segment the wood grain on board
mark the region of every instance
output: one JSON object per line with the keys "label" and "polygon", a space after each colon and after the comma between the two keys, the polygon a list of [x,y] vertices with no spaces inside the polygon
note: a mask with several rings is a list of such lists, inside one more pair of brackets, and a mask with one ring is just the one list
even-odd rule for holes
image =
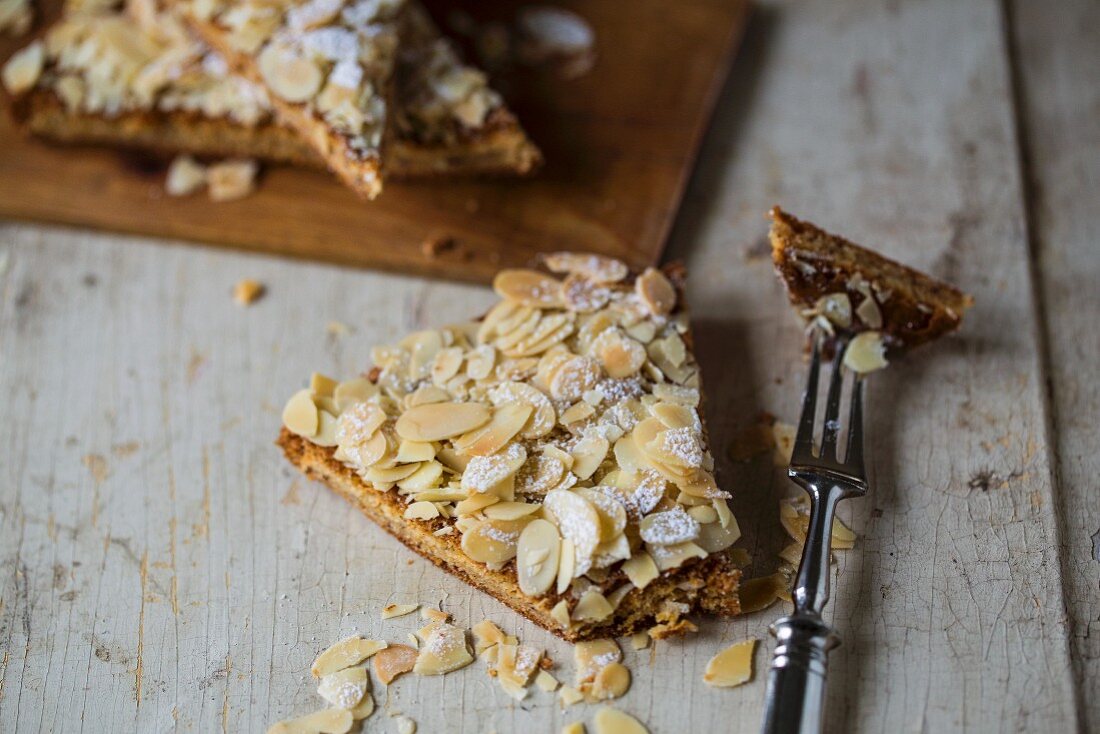
{"label": "wood grain on board", "polygon": [[[163,163],[107,150],[57,148],[19,136],[7,115],[0,122],[0,216],[77,225],[180,239],[343,264],[486,282],[501,265],[526,263],[539,251],[575,249],[607,253],[641,267],[659,260],[719,88],[725,77],[746,18],[748,0],[640,0],[631,4],[628,18],[617,0],[578,0],[559,4],[575,8],[596,30],[598,58],[590,73],[568,80],[546,69],[506,72],[498,82],[526,129],[544,152],[547,164],[533,179],[388,183],[382,197],[372,203],[359,199],[326,172],[269,167],[256,194],[236,202],[213,204],[202,195],[176,200],[163,193]],[[464,5],[479,21],[512,21],[521,1],[503,0]],[[441,236],[452,237],[457,246],[432,258],[421,252],[423,241]],[[445,29],[453,3],[428,3]]]}

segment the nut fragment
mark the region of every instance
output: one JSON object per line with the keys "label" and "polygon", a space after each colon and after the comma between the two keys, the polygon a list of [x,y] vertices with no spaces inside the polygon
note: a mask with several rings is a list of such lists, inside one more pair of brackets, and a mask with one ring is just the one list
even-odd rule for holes
{"label": "nut fragment", "polygon": [[358,664],[386,647],[387,643],[383,641],[364,639],[358,635],[354,635],[338,642],[329,647],[318,656],[311,667],[311,673],[317,678]]}
{"label": "nut fragment", "polygon": [[388,604],[383,608],[381,616],[383,620],[391,619],[413,613],[419,608],[419,604]]}
{"label": "nut fragment", "polygon": [[634,555],[622,564],[622,570],[633,585],[640,589],[644,588],[659,576],[659,572],[655,563],[649,554],[642,552]]}
{"label": "nut fragment", "polygon": [[394,718],[394,723],[396,728],[397,734],[416,734],[417,728],[416,722],[412,719],[406,716],[398,716]]}
{"label": "nut fragment", "polygon": [[602,707],[596,714],[594,718],[594,728],[595,734],[649,734],[645,726],[635,718],[625,713],[609,707]]}
{"label": "nut fragment", "polygon": [[517,549],[517,572],[519,585],[522,592],[530,596],[537,596],[547,592],[556,579],[560,557],[561,539],[557,528],[551,523],[542,519],[535,519],[525,527],[519,537]]}
{"label": "nut fragment", "polygon": [[171,196],[181,197],[194,193],[206,185],[206,167],[199,163],[189,155],[179,155],[170,163],[165,182],[165,191]]}
{"label": "nut fragment", "polygon": [[263,295],[265,288],[263,284],[258,281],[251,279],[242,279],[235,284],[233,291],[234,299],[241,305],[249,305],[253,303]]}
{"label": "nut fragment", "polygon": [[676,300],[676,293],[675,289],[666,277],[660,271],[650,267],[645,270],[635,283],[635,289],[637,294],[650,313],[659,317],[667,316],[675,306]]}
{"label": "nut fragment", "polygon": [[267,730],[267,734],[344,734],[350,730],[354,721],[352,712],[344,709],[325,709],[301,717],[276,723]]}
{"label": "nut fragment", "polygon": [[535,677],[535,685],[545,692],[552,692],[558,689],[560,682],[551,674],[545,670],[540,670]]}
{"label": "nut fragment", "polygon": [[843,359],[844,366],[857,373],[863,374],[883,368],[888,364],[885,358],[885,345],[880,332],[868,331],[856,335],[848,344]]}
{"label": "nut fragment", "polygon": [[628,270],[626,264],[621,261],[603,256],[589,253],[555,252],[543,256],[543,261],[548,269],[556,273],[571,273],[581,275],[596,283],[617,283],[627,276]]}
{"label": "nut fragment", "polygon": [[209,166],[206,173],[209,197],[212,201],[219,202],[240,199],[252,193],[255,187],[255,179],[258,169],[258,164],[252,160],[230,160]]}
{"label": "nut fragment", "polygon": [[317,435],[320,418],[318,409],[314,402],[308,389],[303,389],[294,394],[288,401],[283,410],[282,417],[283,424],[293,433],[308,438]]}
{"label": "nut fragment", "polygon": [[461,546],[466,555],[476,561],[489,564],[500,564],[505,563],[515,557],[520,534],[527,522],[526,518],[512,521],[498,520],[488,520],[477,523],[469,530],[463,533]]}
{"label": "nut fragment", "polygon": [[709,685],[716,687],[736,687],[748,681],[752,675],[752,659],[757,640],[751,639],[733,645],[716,654],[708,663],[704,675],[704,681]]}
{"label": "nut fragment", "polygon": [[493,288],[501,297],[518,304],[535,307],[553,308],[560,305],[560,281],[536,271],[522,269],[510,270],[506,269],[499,272],[494,279]]}
{"label": "nut fragment", "polygon": [[573,612],[573,619],[579,621],[597,622],[608,618],[615,610],[603,594],[591,588],[582,595]]}
{"label": "nut fragment", "polygon": [[12,55],[3,68],[0,77],[9,93],[14,96],[22,93],[30,89],[34,86],[41,74],[45,63],[45,49],[42,42],[36,41]]}
{"label": "nut fragment", "polygon": [[607,700],[619,698],[624,695],[630,687],[631,677],[629,670],[622,663],[614,662],[605,666],[597,673],[590,689],[590,694],[594,700]]}
{"label": "nut fragment", "polygon": [[649,647],[651,639],[648,634],[644,632],[636,633],[631,636],[631,645],[633,650],[642,650]]}
{"label": "nut fragment", "polygon": [[612,663],[621,662],[622,658],[622,653],[617,643],[610,639],[597,639],[577,643],[574,648],[575,682],[578,687],[593,681],[601,669]]}
{"label": "nut fragment", "polygon": [[402,414],[396,424],[396,430],[399,437],[403,439],[422,442],[443,440],[470,431],[487,423],[491,417],[489,409],[483,404],[471,402],[463,403],[435,403],[413,407]]}
{"label": "nut fragment", "polygon": [[467,648],[464,629],[444,622],[435,622],[432,630],[424,641],[424,646],[420,651],[413,670],[418,675],[441,675],[461,668],[473,662],[474,658]]}
{"label": "nut fragment", "polygon": [[415,648],[401,644],[392,644],[373,656],[372,663],[375,673],[384,685],[388,685],[397,677],[412,670],[418,657],[418,652]]}
{"label": "nut fragment", "polygon": [[330,704],[340,709],[352,709],[360,703],[367,689],[369,682],[366,669],[362,667],[356,666],[328,674],[322,677],[318,689],[318,694]]}
{"label": "nut fragment", "polygon": [[320,89],[323,78],[320,68],[311,61],[298,55],[289,47],[276,43],[270,43],[262,50],[257,58],[259,72],[268,88],[277,96],[289,102],[300,103],[309,101]]}
{"label": "nut fragment", "polygon": [[562,536],[571,542],[575,558],[574,577],[586,573],[591,566],[591,557],[599,543],[600,533],[600,518],[594,506],[579,495],[568,490],[559,490],[555,489],[545,495],[544,506],[553,517]]}

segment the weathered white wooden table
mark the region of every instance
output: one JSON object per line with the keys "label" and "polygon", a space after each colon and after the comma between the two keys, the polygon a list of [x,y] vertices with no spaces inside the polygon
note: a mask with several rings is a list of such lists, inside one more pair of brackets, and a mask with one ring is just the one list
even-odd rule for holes
{"label": "weathered white wooden table", "polygon": [[[846,508],[860,543],[839,558],[831,614],[845,641],[834,655],[828,714],[832,731],[1100,731],[1100,507],[1097,502],[1100,338],[1100,216],[1100,5],[1094,2],[850,0],[761,4],[720,105],[671,250],[690,264],[713,436],[719,451],[762,409],[793,420],[803,377],[799,331],[761,253],[765,208],[775,203],[965,286],[978,300],[961,335],[876,375],[870,394],[874,491]],[[488,616],[549,650],[569,676],[568,647],[417,559],[323,489],[295,477],[272,445],[281,402],[313,368],[348,375],[366,364],[370,345],[489,304],[486,290],[53,228],[2,223],[0,232],[0,614],[0,731],[253,731],[318,704],[306,667],[320,648],[352,629],[397,640],[416,625],[413,617],[381,624],[377,610],[388,601],[440,601],[466,625]],[[705,661],[725,642],[762,635],[776,608],[628,658],[636,679],[620,705],[660,732],[757,730],[762,680],[732,691],[711,691],[700,682]],[[590,716],[582,706],[562,712],[549,694],[514,705],[477,665],[441,679],[401,679],[379,702],[417,718],[422,731],[556,731],[562,722]],[[721,468],[758,567],[765,570],[781,541],[775,499],[788,488],[764,465],[723,460]],[[239,277],[260,278],[270,294],[248,310],[233,305],[228,290]],[[367,722],[370,732],[393,729],[384,711]],[[332,320],[353,326],[346,337],[325,332]]]}

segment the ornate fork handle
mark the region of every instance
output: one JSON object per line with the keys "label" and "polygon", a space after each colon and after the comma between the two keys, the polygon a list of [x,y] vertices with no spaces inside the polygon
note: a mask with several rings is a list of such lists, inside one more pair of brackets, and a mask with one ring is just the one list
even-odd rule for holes
{"label": "ornate fork handle", "polygon": [[829,568],[831,545],[831,529],[836,503],[848,495],[848,491],[834,483],[827,484],[825,490],[804,478],[794,477],[811,495],[811,513],[805,549],[793,592],[795,607],[794,613],[775,622],[771,628],[777,643],[769,674],[762,732],[766,734],[816,734],[822,731],[828,652],[840,642],[833,631],[822,619],[821,612],[829,596]]}

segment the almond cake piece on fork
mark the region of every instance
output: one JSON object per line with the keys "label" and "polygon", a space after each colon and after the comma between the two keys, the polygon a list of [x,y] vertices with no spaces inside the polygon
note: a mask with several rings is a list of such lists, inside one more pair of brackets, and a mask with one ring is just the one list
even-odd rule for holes
{"label": "almond cake piece on fork", "polygon": [[318,374],[286,403],[279,443],[288,459],[308,476],[321,480],[415,552],[569,641],[646,631],[657,638],[695,629],[685,615],[695,612],[737,614],[740,572],[729,550],[741,533],[713,476],[714,464],[700,410],[700,377],[682,292],[683,272],[673,267],[633,274],[618,260],[584,254],[558,253],[544,257],[545,270],[503,270],[493,283],[500,300],[482,319],[414,333],[394,345],[372,350],[373,367],[363,375],[338,382]]}

